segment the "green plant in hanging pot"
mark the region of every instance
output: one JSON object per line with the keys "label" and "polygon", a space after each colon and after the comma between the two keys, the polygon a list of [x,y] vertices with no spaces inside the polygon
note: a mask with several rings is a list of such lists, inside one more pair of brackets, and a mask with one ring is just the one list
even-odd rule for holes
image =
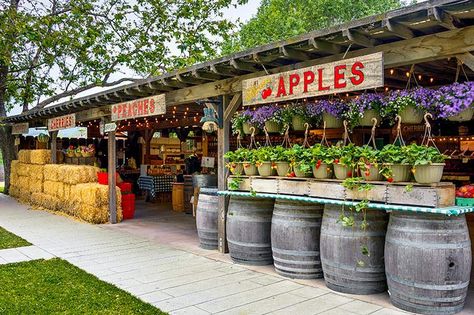
{"label": "green plant in hanging pot", "polygon": [[382,117],[380,113],[383,106],[383,95],[378,93],[365,93],[352,100],[349,104],[349,109],[346,115],[349,122],[351,128],[358,126],[369,127],[373,125],[372,119],[375,118],[380,124]]}
{"label": "green plant in hanging pot", "polygon": [[271,176],[273,171],[273,161],[272,163],[273,151],[274,151],[273,147],[265,146],[267,147],[261,147],[255,150],[255,164],[258,170],[259,175],[262,176]]}
{"label": "green plant in hanging pot", "polygon": [[283,119],[284,124],[291,126],[294,131],[305,131],[306,129],[305,123],[310,123],[310,118],[306,111],[306,107],[299,104],[290,104],[283,109],[281,114]]}
{"label": "green plant in hanging pot", "polygon": [[232,128],[233,133],[235,134],[239,131],[246,135],[250,135],[252,133],[251,128],[252,127],[257,127],[251,122],[253,117],[254,112],[250,109],[248,109],[242,112],[236,112],[231,120]]}
{"label": "green plant in hanging pot", "polygon": [[314,144],[309,150],[311,157],[313,176],[318,179],[327,179],[332,177],[333,171],[333,164],[334,160],[330,152],[329,148],[321,144]]}
{"label": "green plant in hanging pot", "polygon": [[290,170],[290,164],[288,158],[287,149],[286,149],[282,146],[275,146],[272,151],[271,160],[273,164],[274,169],[277,171],[277,175],[283,177],[287,176],[289,174]]}
{"label": "green plant in hanging pot", "polygon": [[242,154],[243,158],[243,167],[245,175],[250,176],[254,176],[258,174],[258,171],[256,165],[256,153],[257,149],[241,149],[243,150]]}
{"label": "green plant in hanging pot", "polygon": [[333,146],[329,148],[330,155],[333,157],[334,161],[333,163],[334,167],[334,174],[336,178],[340,180],[344,180],[348,178],[356,176],[355,172],[356,166],[356,153],[357,147],[351,143],[345,146]]}
{"label": "green plant in hanging pot", "polygon": [[298,177],[305,178],[311,176],[312,166],[311,168],[312,161],[311,154],[310,150],[300,145],[296,144],[290,148],[286,150],[287,159],[290,163],[290,167],[293,171],[288,174],[288,177]]}
{"label": "green plant in hanging pot", "polygon": [[381,168],[379,153],[379,151],[371,146],[365,145],[360,147],[356,147],[355,157],[357,168],[360,173],[362,177],[365,181],[378,181],[382,180],[382,174],[380,174]]}
{"label": "green plant in hanging pot", "polygon": [[224,153],[224,158],[228,160],[228,162],[226,166],[233,175],[242,175],[243,173],[243,163],[247,156],[247,153],[248,149],[240,148],[234,151],[230,151],[225,154]]}
{"label": "green plant in hanging pot", "polygon": [[435,100],[434,90],[420,87],[410,90],[403,90],[393,91],[387,98],[380,114],[384,117],[388,117],[393,123],[397,114],[401,117],[403,123],[412,124],[418,124],[422,122],[424,114],[432,107]]}
{"label": "green plant in hanging pot", "polygon": [[410,144],[407,148],[408,161],[412,166],[412,170],[416,182],[422,184],[430,184],[439,183],[442,177],[445,164],[445,160],[449,157],[440,153],[438,149],[434,147],[414,144]]}
{"label": "green plant in hanging pot", "polygon": [[267,105],[256,109],[254,113],[252,118],[251,123],[257,125],[261,130],[265,127],[268,133],[283,133],[283,123],[284,123],[282,115],[282,108],[274,105]]}
{"label": "green plant in hanging pot", "polygon": [[388,144],[381,149],[379,153],[379,158],[382,165],[380,172],[387,180],[389,182],[406,182],[410,181],[411,175],[410,171],[412,167],[411,166],[408,159],[407,147],[393,144]]}

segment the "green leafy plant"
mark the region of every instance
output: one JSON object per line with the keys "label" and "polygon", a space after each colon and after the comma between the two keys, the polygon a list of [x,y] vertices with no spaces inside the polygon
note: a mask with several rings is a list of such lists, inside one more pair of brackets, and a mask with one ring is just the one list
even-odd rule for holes
{"label": "green leafy plant", "polygon": [[353,168],[356,166],[357,162],[357,147],[353,144],[351,143],[345,146],[333,146],[328,149],[329,154],[333,157],[334,161],[334,164],[340,164],[349,167]]}
{"label": "green leafy plant", "polygon": [[434,163],[443,163],[449,156],[444,155],[439,152],[437,148],[423,145],[411,144],[406,147],[407,159],[409,163],[415,167],[419,165],[428,165]]}
{"label": "green leafy plant", "polygon": [[254,159],[257,164],[259,164],[265,162],[271,162],[272,160],[274,149],[273,147],[260,147],[254,151]]}
{"label": "green leafy plant", "polygon": [[305,173],[310,173],[312,169],[312,155],[310,149],[306,148],[303,146],[296,144],[291,148],[287,149],[286,152],[287,159],[292,167],[296,167],[301,171]]}
{"label": "green leafy plant", "polygon": [[274,146],[272,151],[270,160],[273,162],[289,162],[288,159],[287,149],[282,146]]}
{"label": "green leafy plant", "polygon": [[334,159],[329,148],[320,144],[314,144],[309,150],[309,151],[311,155],[311,160],[312,164],[316,166],[318,168],[322,163],[327,164],[332,164],[334,161]]}
{"label": "green leafy plant", "polygon": [[356,147],[355,154],[355,159],[357,167],[360,171],[365,173],[366,176],[369,176],[371,171],[378,171],[380,161],[380,157],[379,155],[380,151],[368,145],[365,145],[360,147]]}
{"label": "green leafy plant", "polygon": [[246,123],[250,123],[251,120],[253,116],[252,111],[248,109],[242,112],[236,112],[233,117],[231,121],[232,129],[232,133],[237,134],[239,130],[242,134],[243,132],[243,124]]}
{"label": "green leafy plant", "polygon": [[309,123],[311,119],[306,110],[306,106],[304,106],[300,104],[289,104],[288,106],[284,108],[281,112],[282,122],[285,124],[290,125],[292,124],[292,120],[294,116],[299,116],[303,118],[304,122],[308,122]]}

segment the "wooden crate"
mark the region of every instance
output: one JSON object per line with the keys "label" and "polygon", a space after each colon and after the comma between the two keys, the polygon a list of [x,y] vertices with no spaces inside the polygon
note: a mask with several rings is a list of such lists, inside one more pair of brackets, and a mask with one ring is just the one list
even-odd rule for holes
{"label": "wooden crate", "polygon": [[430,185],[422,185],[414,183],[401,183],[371,182],[373,188],[367,191],[349,190],[345,188],[341,185],[342,181],[333,179],[321,180],[309,178],[260,177],[256,176],[250,177],[241,177],[240,191],[254,191],[264,193],[282,194],[342,200],[352,200],[357,201],[366,199],[373,202],[402,205],[408,205],[437,208],[442,207],[453,206],[455,201],[455,186],[451,183],[442,183]]}

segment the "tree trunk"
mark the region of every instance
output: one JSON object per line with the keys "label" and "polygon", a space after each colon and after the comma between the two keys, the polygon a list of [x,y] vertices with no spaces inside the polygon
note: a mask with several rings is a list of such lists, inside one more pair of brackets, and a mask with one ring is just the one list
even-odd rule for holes
{"label": "tree trunk", "polygon": [[7,194],[9,193],[10,183],[10,178],[11,164],[12,160],[16,159],[16,154],[14,148],[14,138],[11,134],[11,127],[6,125],[0,125],[0,147],[2,154],[3,160],[3,164],[5,176],[5,184],[4,193]]}

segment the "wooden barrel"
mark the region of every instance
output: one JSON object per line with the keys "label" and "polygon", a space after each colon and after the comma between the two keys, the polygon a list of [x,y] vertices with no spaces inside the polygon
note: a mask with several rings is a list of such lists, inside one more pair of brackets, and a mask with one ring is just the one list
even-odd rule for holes
{"label": "wooden barrel", "polygon": [[192,212],[192,205],[190,201],[194,194],[192,175],[184,175],[184,209],[187,214],[191,214]]}
{"label": "wooden barrel", "polygon": [[234,262],[251,265],[265,265],[272,264],[271,233],[271,222],[274,203],[274,199],[264,199],[248,197],[239,197],[231,196],[228,208],[226,230],[230,256]]}
{"label": "wooden barrel", "polygon": [[199,193],[198,204],[196,212],[196,222],[197,230],[200,242],[200,247],[206,249],[218,249],[218,203],[217,188],[201,188]]}
{"label": "wooden barrel", "polygon": [[392,304],[404,310],[417,313],[428,314],[453,314],[462,310],[466,296],[469,282],[471,267],[471,246],[465,216],[448,216],[436,214],[392,212],[386,238],[385,253],[385,261],[387,280]]}
{"label": "wooden barrel", "polygon": [[299,279],[307,279],[322,278],[323,274],[320,260],[319,243],[323,206],[318,204],[303,202],[284,200],[276,200],[272,217],[271,236],[271,241],[274,264],[276,272],[287,277]]}
{"label": "wooden barrel", "polygon": [[[471,242],[471,251],[474,256],[474,213],[469,213],[467,214],[466,215],[466,219],[469,231],[470,238]],[[471,288],[474,288],[474,268],[471,268],[471,272],[470,285]]]}
{"label": "wooden barrel", "polygon": [[[325,205],[322,222],[320,242],[321,259],[326,285],[331,289],[340,292],[354,294],[372,294],[384,292],[387,288],[384,264],[384,247],[388,216],[384,211],[374,210],[367,210],[367,228],[364,232],[360,228],[363,218],[363,213],[353,212],[355,222],[353,227],[344,227],[339,220],[342,205]],[[362,246],[367,246],[370,256],[363,255]],[[348,207],[345,207],[346,215],[349,211]]]}
{"label": "wooden barrel", "polygon": [[173,183],[172,186],[172,207],[173,211],[181,212],[184,211],[184,202],[183,198],[184,194],[184,184],[182,183]]}

